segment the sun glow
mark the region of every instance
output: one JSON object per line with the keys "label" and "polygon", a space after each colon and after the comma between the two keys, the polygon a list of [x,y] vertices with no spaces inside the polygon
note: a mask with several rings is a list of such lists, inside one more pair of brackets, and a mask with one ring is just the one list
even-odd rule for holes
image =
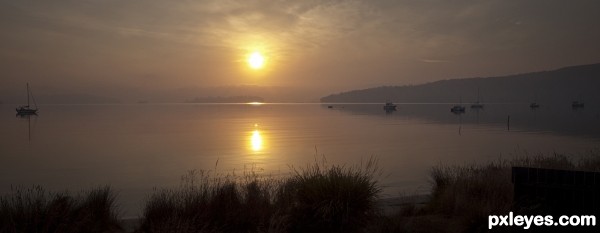
{"label": "sun glow", "polygon": [[253,151],[257,152],[262,150],[263,146],[263,140],[261,135],[260,134],[259,130],[254,130],[251,137],[251,147]]}
{"label": "sun glow", "polygon": [[250,54],[247,60],[249,66],[253,69],[260,69],[264,66],[265,62],[265,59],[263,55],[259,52],[252,52],[254,53]]}

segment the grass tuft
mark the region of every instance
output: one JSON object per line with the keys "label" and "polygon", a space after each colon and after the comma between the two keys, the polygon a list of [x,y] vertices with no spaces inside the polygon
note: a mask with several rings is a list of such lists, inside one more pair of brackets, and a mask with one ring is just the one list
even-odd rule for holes
{"label": "grass tuft", "polygon": [[292,176],[282,179],[275,179],[268,177],[260,177],[251,172],[239,177],[233,175],[223,176],[204,171],[192,171],[184,177],[182,186],[175,189],[163,189],[150,196],[144,211],[142,222],[138,232],[340,232],[355,232],[367,225],[376,215],[376,197],[380,191],[374,178],[377,171],[376,160],[372,159],[364,166],[353,167],[335,166],[328,166],[324,163],[316,163],[300,170],[292,169]]}
{"label": "grass tuft", "polygon": [[200,171],[190,171],[183,179],[182,185],[174,189],[162,189],[151,195],[144,210],[142,223],[137,232],[261,232],[268,228],[268,222],[273,209],[271,196],[272,186],[276,181],[270,178],[260,178],[253,173],[247,173],[244,177],[228,176],[212,176],[210,172]]}
{"label": "grass tuft", "polygon": [[[526,210],[532,207],[515,205],[513,198],[513,185],[511,181],[511,169],[513,166],[554,169],[593,171],[600,172],[600,150],[593,150],[588,153],[579,155],[571,155],[555,153],[551,154],[529,154],[525,152],[509,160],[502,159],[484,164],[470,164],[455,166],[438,165],[431,168],[430,175],[432,186],[432,191],[430,200],[419,207],[409,206],[402,209],[394,216],[381,218],[374,226],[372,232],[487,232],[487,216],[493,214],[503,214],[513,211]],[[515,229],[505,228],[509,231]]]}
{"label": "grass tuft", "polygon": [[354,232],[360,230],[376,217],[377,211],[376,201],[380,190],[375,178],[378,171],[375,160],[371,159],[364,165],[349,167],[336,165],[328,166],[324,160],[321,164],[315,163],[299,170],[293,169],[295,175],[285,181],[280,192],[282,200],[286,200],[279,205],[286,215],[290,232]]}

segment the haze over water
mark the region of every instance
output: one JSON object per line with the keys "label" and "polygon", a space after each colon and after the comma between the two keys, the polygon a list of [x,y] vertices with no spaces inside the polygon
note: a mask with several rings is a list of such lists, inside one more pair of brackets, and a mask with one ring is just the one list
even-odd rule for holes
{"label": "haze over water", "polygon": [[[525,104],[488,104],[481,110],[467,109],[465,114],[457,115],[450,113],[448,104],[400,104],[396,112],[386,113],[380,104],[335,104],[330,108],[321,104],[138,104],[131,105],[40,105],[40,115],[22,118],[9,114],[0,114],[0,152],[3,156],[0,163],[0,193],[6,193],[14,186],[42,185],[50,190],[68,190],[72,192],[99,185],[111,185],[118,193],[118,204],[128,217],[139,216],[143,201],[154,188],[172,187],[180,184],[180,177],[192,169],[215,170],[219,173],[254,171],[264,175],[281,176],[290,172],[289,165],[298,168],[325,156],[329,164],[355,165],[375,155],[384,174],[379,178],[384,187],[384,198],[404,194],[420,194],[429,192],[428,172],[432,165],[442,164],[446,165],[488,161],[528,153],[549,152],[583,153],[600,146],[600,107],[591,105],[575,111],[568,106],[545,106],[533,111]],[[13,106],[0,105],[1,112],[11,112]],[[506,123],[510,114],[510,130]]]}

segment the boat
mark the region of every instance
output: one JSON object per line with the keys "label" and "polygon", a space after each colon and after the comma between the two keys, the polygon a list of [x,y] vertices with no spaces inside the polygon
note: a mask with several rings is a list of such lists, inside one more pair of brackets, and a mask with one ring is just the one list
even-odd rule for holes
{"label": "boat", "polygon": [[451,112],[456,113],[463,113],[465,112],[465,108],[466,107],[462,106],[462,98],[461,96],[460,101],[458,105],[454,105],[450,110]]}
{"label": "boat", "polygon": [[479,89],[478,87],[477,97],[477,101],[471,105],[471,108],[476,109],[482,109],[484,105],[480,103],[479,93]]}
{"label": "boat", "polygon": [[584,107],[584,103],[580,101],[573,101],[572,103],[572,107],[575,108],[582,108]]}
{"label": "boat", "polygon": [[534,101],[530,104],[530,108],[532,109],[536,109],[540,107],[540,106],[537,102],[537,94],[535,94],[535,96]]}
{"label": "boat", "polygon": [[538,103],[534,102],[530,104],[530,108],[535,109],[540,107],[540,105]]}
{"label": "boat", "polygon": [[389,112],[390,111],[396,111],[396,108],[397,106],[391,102],[386,102],[384,106],[383,107],[384,110]]}
{"label": "boat", "polygon": [[452,107],[450,111],[454,113],[464,113],[465,111],[465,107],[460,105],[456,105]]}
{"label": "boat", "polygon": [[[17,114],[20,115],[37,115],[37,113],[38,109],[32,94],[31,95],[29,85],[27,82],[27,104],[28,105],[20,106],[17,108],[16,109]],[[33,109],[30,105],[30,96],[32,100],[33,99],[34,106]]]}
{"label": "boat", "polygon": [[471,107],[471,108],[476,109],[481,109],[485,106],[483,104],[479,103],[479,101],[477,102],[472,104]]}
{"label": "boat", "polygon": [[471,105],[471,108],[476,109],[481,109],[483,108],[483,104],[481,104],[478,102],[474,103]]}

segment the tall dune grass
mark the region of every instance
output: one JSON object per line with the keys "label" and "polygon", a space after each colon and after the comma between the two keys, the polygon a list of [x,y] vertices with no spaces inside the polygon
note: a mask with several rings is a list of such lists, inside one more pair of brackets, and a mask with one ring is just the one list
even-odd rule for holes
{"label": "tall dune grass", "polygon": [[349,167],[336,165],[328,166],[325,161],[313,164],[298,170],[294,169],[294,175],[285,181],[280,190],[278,198],[281,202],[276,206],[284,212],[284,216],[288,219],[288,231],[293,232],[352,232],[360,230],[376,217],[377,213],[376,202],[380,189],[375,178],[378,174],[377,161],[372,159],[365,164]]}
{"label": "tall dune grass", "polygon": [[[148,197],[136,232],[142,233],[235,232],[432,232],[487,232],[487,215],[508,213],[516,208],[513,198],[513,186],[511,182],[511,166],[594,171],[600,171],[600,150],[595,150],[585,155],[575,156],[555,153],[550,155],[525,153],[511,159],[503,159],[481,164],[468,164],[456,166],[440,165],[432,167],[430,174],[432,189],[430,199],[424,203],[405,204],[395,215],[382,215],[376,203],[380,189],[376,178],[380,174],[375,158],[356,166],[328,165],[325,160],[299,168],[291,168],[291,175],[281,178],[258,175],[252,171],[236,174],[223,175],[207,171],[191,171],[182,177],[182,184],[177,188],[158,189]],[[108,186],[74,195],[48,192],[40,187],[28,189],[16,189],[10,194],[0,197],[0,232],[34,232],[38,233],[61,232],[121,232],[114,202],[116,197]]]}
{"label": "tall dune grass", "polygon": [[109,187],[103,187],[84,192],[74,196],[67,193],[52,193],[45,190],[39,186],[27,189],[23,188],[15,188],[12,193],[0,197],[0,232],[5,233],[42,233],[59,232],[63,233],[88,232],[92,233],[97,232],[105,232],[120,230],[117,213],[115,206],[115,196]]}
{"label": "tall dune grass", "polygon": [[269,178],[259,178],[255,175],[248,175],[242,180],[234,176],[211,176],[211,173],[203,171],[191,171],[185,176],[181,187],[173,189],[162,189],[151,195],[145,207],[140,232],[258,232],[267,228],[273,207],[271,194],[276,181]]}
{"label": "tall dune grass", "polygon": [[[522,152],[517,156],[511,159],[502,159],[483,164],[468,164],[455,166],[439,165],[432,167],[430,174],[432,185],[431,199],[421,206],[409,205],[399,211],[395,216],[381,218],[372,232],[487,232],[487,216],[493,214],[505,214],[511,211],[517,211],[535,207],[515,205],[513,198],[513,185],[511,181],[511,168],[515,166],[526,167],[571,170],[600,171],[600,150],[593,150],[585,154],[573,155],[555,153],[551,154],[530,154],[526,152]],[[505,228],[509,231],[515,229]]]}
{"label": "tall dune grass", "polygon": [[209,172],[191,172],[185,177],[181,187],[174,189],[163,189],[150,196],[145,208],[141,225],[138,232],[284,232],[351,232],[360,230],[374,217],[377,209],[375,202],[379,189],[374,178],[376,167],[376,160],[371,160],[364,166],[349,167],[341,166],[328,166],[324,163],[316,163],[300,170],[293,169],[293,173],[290,177],[279,179],[258,176],[253,173],[247,173],[240,177],[213,175]]}

